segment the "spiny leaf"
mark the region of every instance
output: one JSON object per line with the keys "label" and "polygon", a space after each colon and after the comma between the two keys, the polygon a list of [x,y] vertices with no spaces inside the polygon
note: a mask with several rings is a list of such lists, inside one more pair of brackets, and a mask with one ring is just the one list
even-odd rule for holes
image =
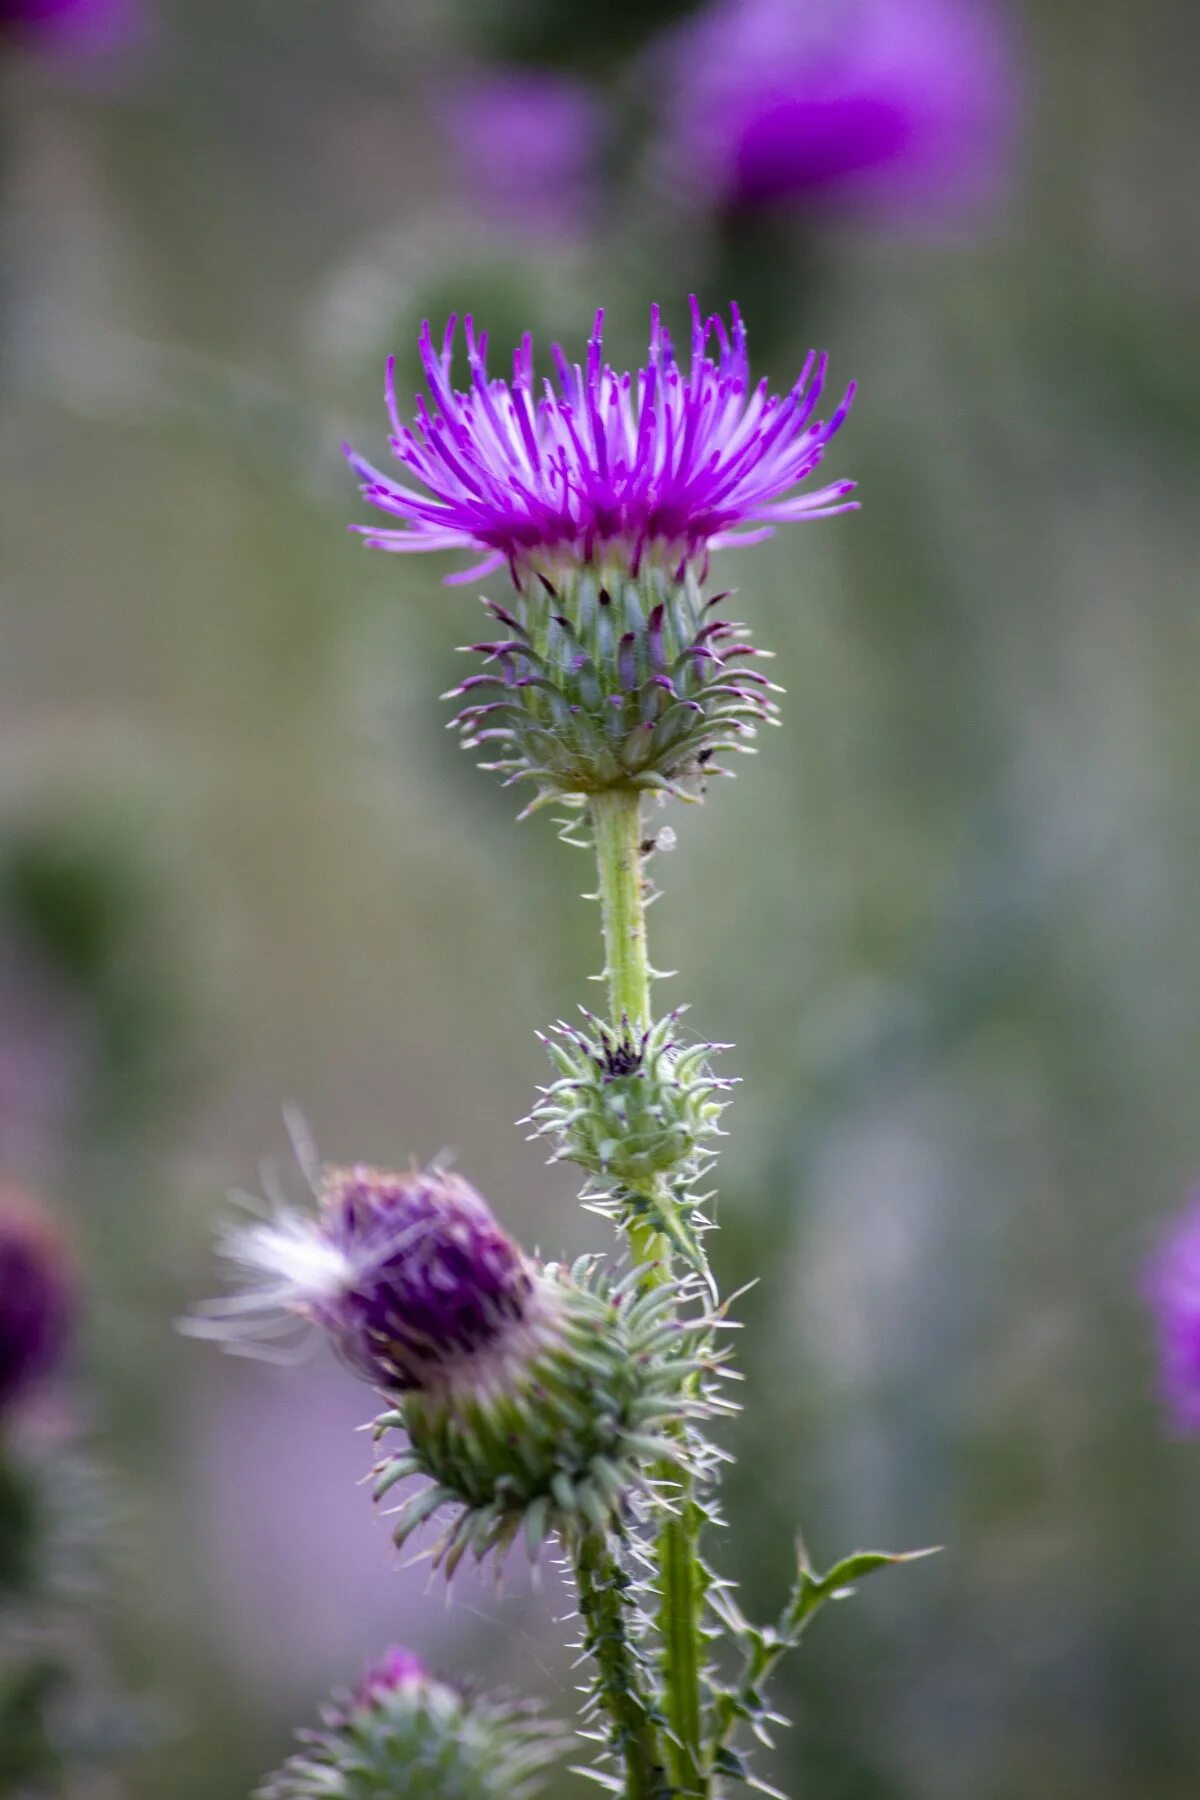
{"label": "spiny leaf", "polygon": [[908,1563],[938,1553],[938,1546],[907,1553],[889,1553],[873,1551],[855,1552],[842,1559],[823,1575],[815,1575],[801,1545],[797,1579],[781,1622],[780,1635],[791,1641],[797,1640],[814,1614],[829,1600],[843,1597],[851,1591],[854,1583],[879,1569]]}

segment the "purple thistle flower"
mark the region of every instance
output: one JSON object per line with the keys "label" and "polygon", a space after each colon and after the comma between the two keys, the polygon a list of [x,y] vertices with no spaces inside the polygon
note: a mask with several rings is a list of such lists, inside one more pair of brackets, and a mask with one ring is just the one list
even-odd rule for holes
{"label": "purple thistle flower", "polygon": [[281,1209],[271,1222],[235,1227],[224,1240],[224,1252],[251,1277],[248,1291],[209,1304],[185,1326],[194,1335],[228,1337],[243,1348],[280,1339],[302,1321],[322,1327],[354,1370],[372,1383],[393,1391],[419,1388],[480,1352],[504,1346],[510,1329],[526,1321],[535,1292],[531,1266],[519,1248],[501,1231],[484,1199],[461,1177],[436,1170],[397,1175],[360,1166],[326,1170],[319,1186],[317,1216]]}
{"label": "purple thistle flower", "polygon": [[440,114],[462,190],[470,196],[481,217],[531,237],[558,243],[585,234],[598,209],[598,171],[608,125],[602,101],[588,85],[564,74],[538,69],[516,67],[463,73],[449,83],[441,98]]}
{"label": "purple thistle flower", "polygon": [[0,1193],[0,1418],[59,1362],[66,1347],[75,1309],[74,1289],[62,1240],[48,1218],[28,1200],[7,1190]]}
{"label": "purple thistle flower", "polygon": [[785,396],[770,395],[765,381],[751,385],[744,324],[735,305],[729,330],[719,314],[704,319],[693,297],[690,367],[681,369],[657,306],[652,310],[648,364],[635,375],[615,372],[603,359],[602,312],[598,313],[584,363],[570,363],[557,344],[552,350],[557,382],[536,383],[530,334],[515,353],[512,382],[488,377],[485,336],[464,320],[470,388],[456,392],[451,375],[457,319],[451,316],[439,351],[426,324],[419,340],[431,403],[418,396],[415,426],[400,421],[390,360],[385,391],[393,430],[389,447],[420,486],[395,481],[346,448],[366,500],[401,521],[396,528],[360,527],[369,546],[397,552],[467,549],[484,552],[484,561],[449,580],[467,581],[508,563],[518,588],[529,570],[551,577],[560,565],[600,564],[637,572],[648,557],[676,568],[725,545],[769,537],[775,524],[847,511],[854,483],[844,480],[804,494],[795,491],[817,468],[850,407],[852,387],[827,422],[814,417],[825,384],[826,358],[810,354],[796,383]]}
{"label": "purple thistle flower", "polygon": [[671,36],[660,55],[658,80],[667,84],[665,160],[669,177],[701,204],[737,211],[784,203],[819,205],[876,216],[903,227],[944,223],[976,212],[1001,194],[1011,165],[1019,103],[1014,51],[1006,18],[998,0],[815,0],[801,7],[790,0],[714,0],[698,18]]}
{"label": "purple thistle flower", "polygon": [[1156,1317],[1159,1360],[1159,1386],[1175,1430],[1180,1435],[1200,1435],[1200,1194],[1196,1195],[1185,1211],[1168,1225],[1144,1273],[1143,1292]]}
{"label": "purple thistle flower", "polygon": [[354,1706],[364,1709],[380,1704],[397,1691],[422,1686],[430,1680],[429,1672],[421,1658],[415,1653],[403,1647],[391,1646],[380,1659],[368,1668],[354,1696]]}

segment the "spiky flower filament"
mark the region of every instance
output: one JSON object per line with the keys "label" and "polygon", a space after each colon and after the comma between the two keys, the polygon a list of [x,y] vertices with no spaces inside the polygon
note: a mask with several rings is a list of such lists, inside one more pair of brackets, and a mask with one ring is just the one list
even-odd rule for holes
{"label": "spiky flower filament", "polygon": [[694,561],[704,568],[709,551],[730,542],[769,536],[776,524],[845,511],[853,482],[837,482],[804,494],[796,491],[818,467],[848,411],[853,388],[826,422],[815,417],[825,383],[826,359],[811,353],[790,393],[780,397],[750,378],[745,326],[735,305],[729,329],[718,314],[705,319],[693,296],[690,367],[682,368],[656,305],[652,310],[647,364],[636,375],[616,372],[603,358],[603,312],[597,312],[584,363],[571,363],[556,344],[552,349],[556,380],[537,383],[529,333],[514,354],[512,382],[488,375],[486,333],[477,335],[470,315],[465,322],[469,387],[452,386],[457,318],[450,319],[439,350],[426,323],[419,344],[429,398],[417,397],[414,424],[401,420],[390,361],[385,392],[392,428],[389,447],[412,479],[399,482],[346,447],[366,500],[399,523],[359,528],[372,547],[401,552],[474,549],[484,560],[455,579],[468,580],[507,564],[519,588],[533,571],[619,567],[636,576],[648,561],[669,569]]}

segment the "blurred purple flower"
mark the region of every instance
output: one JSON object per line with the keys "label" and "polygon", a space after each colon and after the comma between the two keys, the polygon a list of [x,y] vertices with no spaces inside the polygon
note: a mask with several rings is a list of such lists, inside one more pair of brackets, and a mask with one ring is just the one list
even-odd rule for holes
{"label": "blurred purple flower", "polygon": [[0,0],[0,27],[48,53],[72,60],[102,59],[135,43],[142,35],[144,22],[141,0]]}
{"label": "blurred purple flower", "polygon": [[63,1243],[55,1226],[31,1200],[11,1190],[0,1190],[0,1415],[4,1414],[59,1363],[68,1339],[74,1308],[74,1287]]}
{"label": "blurred purple flower", "polygon": [[535,69],[511,68],[461,74],[443,89],[439,114],[459,184],[482,216],[528,236],[555,240],[586,235],[598,211],[600,166],[608,128],[604,104],[588,85],[568,76]]}
{"label": "blurred purple flower", "polygon": [[672,35],[662,49],[659,79],[668,81],[665,160],[672,178],[704,205],[736,211],[786,203],[857,212],[903,227],[950,224],[986,209],[1002,197],[1011,168],[1020,96],[1013,39],[998,0],[714,0],[699,18]]}
{"label": "blurred purple flower", "polygon": [[1182,1214],[1168,1224],[1145,1271],[1142,1289],[1156,1316],[1159,1359],[1160,1390],[1176,1432],[1182,1435],[1200,1435],[1200,1192]]}

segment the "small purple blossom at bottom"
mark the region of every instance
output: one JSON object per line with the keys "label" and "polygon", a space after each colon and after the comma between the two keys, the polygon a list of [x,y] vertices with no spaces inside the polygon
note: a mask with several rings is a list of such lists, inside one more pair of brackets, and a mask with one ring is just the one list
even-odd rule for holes
{"label": "small purple blossom at bottom", "polygon": [[58,1365],[66,1349],[75,1310],[75,1289],[61,1235],[40,1208],[24,1196],[8,1190],[0,1190],[0,1418]]}
{"label": "small purple blossom at bottom", "polygon": [[1003,195],[1011,173],[1022,97],[1010,21],[1000,0],[714,0],[697,17],[674,33],[659,51],[658,80],[666,89],[663,159],[669,179],[698,205],[739,211],[783,204],[867,215],[901,229],[953,223],[986,210]]}
{"label": "small purple blossom at bottom", "polygon": [[415,1653],[405,1648],[392,1646],[366,1672],[354,1696],[354,1706],[364,1709],[378,1704],[397,1691],[424,1685],[431,1679],[423,1660]]}
{"label": "small purple blossom at bottom", "polygon": [[559,242],[588,236],[599,212],[599,172],[609,125],[600,97],[585,83],[567,75],[540,69],[512,67],[459,73],[444,86],[439,109],[452,167],[463,191],[480,217],[530,238]]}
{"label": "small purple blossom at bottom", "polygon": [[355,1694],[339,1694],[322,1711],[320,1728],[299,1733],[300,1749],[257,1790],[257,1800],[382,1800],[403,1795],[486,1800],[531,1800],[563,1746],[558,1732],[539,1717],[538,1709],[476,1695],[468,1697],[456,1686],[429,1676],[420,1660],[404,1649],[391,1650]]}
{"label": "small purple blossom at bottom", "polygon": [[450,1367],[499,1344],[527,1315],[535,1286],[531,1264],[517,1245],[501,1230],[483,1197],[460,1176],[435,1169],[398,1174],[359,1165],[326,1169],[320,1179],[316,1216],[282,1208],[272,1221],[239,1226],[226,1233],[222,1248],[248,1279],[244,1292],[210,1303],[184,1324],[192,1335],[227,1338],[242,1349],[281,1338],[300,1321],[320,1326],[355,1372],[388,1391],[419,1389]]}
{"label": "small purple blossom at bottom", "polygon": [[1156,1317],[1160,1391],[1175,1430],[1180,1435],[1200,1435],[1200,1192],[1183,1212],[1167,1226],[1143,1274],[1142,1290]]}

